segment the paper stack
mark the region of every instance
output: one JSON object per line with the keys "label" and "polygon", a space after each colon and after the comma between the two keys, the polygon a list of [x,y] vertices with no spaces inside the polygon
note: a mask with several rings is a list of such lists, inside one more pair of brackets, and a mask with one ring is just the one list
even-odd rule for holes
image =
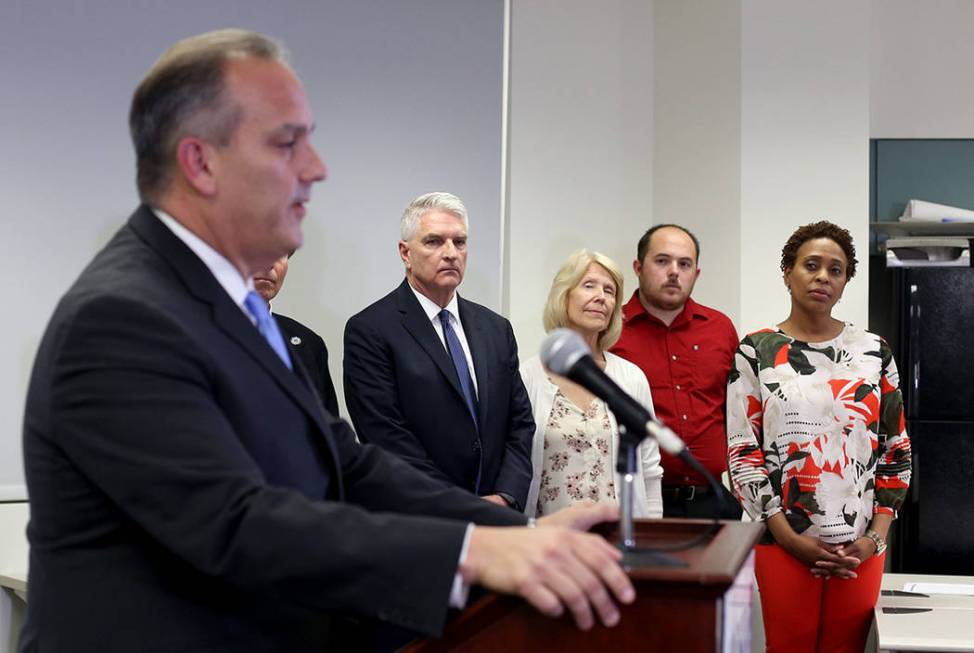
{"label": "paper stack", "polygon": [[907,203],[903,215],[898,219],[903,222],[949,223],[954,222],[974,222],[974,211],[957,207],[914,199],[910,199]]}

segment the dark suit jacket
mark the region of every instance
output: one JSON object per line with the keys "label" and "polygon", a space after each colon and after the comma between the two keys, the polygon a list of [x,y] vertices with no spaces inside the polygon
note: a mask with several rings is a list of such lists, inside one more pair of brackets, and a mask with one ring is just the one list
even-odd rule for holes
{"label": "dark suit jacket", "polygon": [[302,378],[288,370],[199,259],[143,206],[94,259],[58,306],[44,336],[31,379],[25,416],[24,451],[31,512],[28,604],[22,651],[121,652],[282,651],[322,650],[329,636],[321,615],[329,612],[368,616],[431,634],[441,629],[465,529],[464,519],[497,524],[523,524],[524,517],[429,478],[376,448],[358,445],[346,424],[326,414]]}
{"label": "dark suit jacket", "polygon": [[346,325],[344,343],[344,378],[346,405],[360,439],[383,446],[435,478],[446,480],[472,492],[479,470],[481,474],[480,494],[506,493],[524,506],[532,473],[530,450],[534,427],[530,402],[518,371],[519,364],[515,339],[509,321],[480,305],[458,298],[458,309],[473,361],[478,390],[479,430],[475,425],[463,397],[453,361],[405,279],[397,289],[350,319]]}
{"label": "dark suit jacket", "polygon": [[334,416],[339,416],[338,400],[328,367],[328,352],[324,341],[318,334],[299,322],[289,317],[274,313],[276,319],[293,358],[300,360],[325,408]]}

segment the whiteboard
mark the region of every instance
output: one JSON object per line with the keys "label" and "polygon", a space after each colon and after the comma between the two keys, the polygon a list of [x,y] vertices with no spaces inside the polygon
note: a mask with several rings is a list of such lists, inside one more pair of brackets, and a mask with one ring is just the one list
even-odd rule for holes
{"label": "whiteboard", "polygon": [[0,200],[3,233],[0,249],[7,272],[5,317],[0,349],[0,500],[23,498],[21,430],[27,382],[38,343],[55,304],[92,256],[135,209],[134,159],[126,128],[130,95],[145,72],[169,44],[185,36],[220,27],[245,27],[282,39],[292,53],[292,63],[306,84],[318,124],[314,142],[329,168],[329,180],[315,188],[305,225],[305,245],[293,260],[285,288],[273,307],[318,331],[329,345],[331,372],[340,392],[341,337],[346,319],[395,287],[403,277],[397,250],[399,214],[412,198],[430,190],[450,190],[465,199],[471,214],[469,264],[461,295],[498,309],[501,283],[501,138],[504,0],[331,0],[228,3],[202,0],[161,3],[106,0],[96,3],[33,3],[11,0],[0,4]]}

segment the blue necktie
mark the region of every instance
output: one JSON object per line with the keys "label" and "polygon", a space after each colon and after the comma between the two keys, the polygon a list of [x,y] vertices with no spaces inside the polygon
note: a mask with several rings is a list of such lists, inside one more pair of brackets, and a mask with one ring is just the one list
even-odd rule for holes
{"label": "blue necktie", "polygon": [[271,315],[268,304],[256,291],[250,291],[244,301],[244,306],[256,321],[256,325],[259,332],[265,339],[274,351],[289,369],[293,369],[288,350],[276,321]]}
{"label": "blue necktie", "polygon": [[444,337],[450,355],[458,376],[463,394],[475,426],[478,426],[476,399],[472,380],[466,357],[459,340],[450,322],[450,313],[444,308],[438,315],[443,328]]}

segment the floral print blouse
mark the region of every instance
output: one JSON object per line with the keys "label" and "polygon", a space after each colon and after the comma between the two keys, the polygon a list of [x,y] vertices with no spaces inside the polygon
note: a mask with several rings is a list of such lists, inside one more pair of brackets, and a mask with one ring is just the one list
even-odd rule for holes
{"label": "floral print blouse", "polygon": [[616,502],[613,461],[609,458],[612,427],[605,403],[596,397],[584,411],[558,390],[544,433],[544,462],[541,474],[537,515],[546,515],[585,499],[590,499],[596,502]]}
{"label": "floral print blouse", "polygon": [[728,382],[727,419],[729,472],[735,492],[751,518],[762,521],[783,510],[794,531],[832,543],[847,542],[863,536],[874,513],[895,514],[905,498],[911,476],[911,455],[896,367],[888,344],[878,336],[848,324],[834,340],[812,343],[795,340],[779,330],[766,329],[746,336],[739,345]]}

